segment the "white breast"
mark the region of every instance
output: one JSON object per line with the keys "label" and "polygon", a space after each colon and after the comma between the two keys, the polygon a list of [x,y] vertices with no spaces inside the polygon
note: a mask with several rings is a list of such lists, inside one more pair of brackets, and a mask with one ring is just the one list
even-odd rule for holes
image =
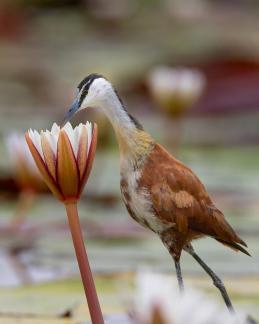
{"label": "white breast", "polygon": [[[140,171],[123,171],[123,169],[121,173],[121,177],[127,184],[127,186],[121,188],[122,194],[123,199],[125,204],[128,206],[137,222],[146,227],[148,227],[155,232],[161,232],[166,228],[166,224],[165,224],[154,214],[153,210],[151,197],[149,192],[144,188],[138,189],[138,180],[140,179],[141,175]],[[125,198],[129,196],[129,199]]]}

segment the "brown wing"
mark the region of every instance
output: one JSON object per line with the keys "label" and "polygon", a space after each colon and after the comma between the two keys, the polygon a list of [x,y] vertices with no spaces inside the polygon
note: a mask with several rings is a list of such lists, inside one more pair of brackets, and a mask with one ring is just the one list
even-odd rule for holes
{"label": "brown wing", "polygon": [[142,176],[140,180],[140,185],[147,188],[150,192],[154,210],[159,218],[164,221],[174,223],[178,231],[184,234],[190,231],[197,233],[197,236],[202,235],[206,235],[211,236],[223,243],[237,249],[236,243],[245,245],[225,219],[223,214],[215,207],[204,186],[198,178],[190,169],[174,158],[165,150],[160,145],[156,144],[153,150],[149,156],[145,165]]}

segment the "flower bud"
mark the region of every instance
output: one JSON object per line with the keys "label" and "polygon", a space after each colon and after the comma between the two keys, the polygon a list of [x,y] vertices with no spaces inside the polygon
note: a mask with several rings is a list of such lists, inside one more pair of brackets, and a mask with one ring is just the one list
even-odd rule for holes
{"label": "flower bud", "polygon": [[77,201],[80,197],[91,170],[95,153],[97,141],[97,125],[92,126],[88,121],[86,124],[81,124],[73,129],[69,122],[61,129],[57,124],[53,124],[51,131],[48,130],[39,132],[30,130],[25,135],[28,146],[35,161],[46,183],[54,195],[60,200],[65,203]]}

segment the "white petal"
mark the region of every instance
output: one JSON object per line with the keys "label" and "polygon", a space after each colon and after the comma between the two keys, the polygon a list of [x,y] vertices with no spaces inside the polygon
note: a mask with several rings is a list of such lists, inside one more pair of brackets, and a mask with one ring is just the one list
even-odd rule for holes
{"label": "white petal", "polygon": [[[13,132],[6,137],[5,141],[10,158],[10,164],[11,162],[14,168],[21,166],[19,165],[21,160],[22,159],[24,163],[26,163],[31,171],[38,174],[38,168],[37,168],[34,160],[31,154],[25,139],[24,134],[18,134],[20,133]],[[32,132],[30,129],[29,133]]]}
{"label": "white petal", "polygon": [[75,137],[75,133],[74,130],[69,122],[67,122],[63,127],[63,128],[65,131],[69,139],[72,146],[73,151],[76,156],[77,153],[77,147],[78,145]]}
{"label": "white petal", "polygon": [[17,145],[17,134],[15,133],[10,133],[5,139],[5,143],[9,154],[12,160],[16,158],[16,154],[18,148],[19,151],[20,147],[21,146]]}
{"label": "white petal", "polygon": [[83,125],[81,122],[74,130],[75,145],[74,149],[74,153],[77,158],[79,144],[79,140],[82,132],[83,126]]}
{"label": "white petal", "polygon": [[92,135],[92,125],[91,123],[87,121],[86,125],[85,126],[87,129],[87,135],[88,139],[87,143],[88,143],[87,153],[89,153],[90,145],[91,147]]}
{"label": "white petal", "polygon": [[5,141],[10,158],[14,163],[15,164],[19,163],[19,159],[21,158],[26,161],[28,156],[28,152],[30,154],[28,151],[27,143],[22,135],[14,132],[15,133],[12,133],[7,136]]}
{"label": "white petal", "polygon": [[180,76],[179,81],[179,92],[184,96],[186,96],[191,95],[195,87],[195,82],[190,74],[186,72],[185,72]]}
{"label": "white petal", "polygon": [[53,152],[56,158],[57,154],[57,148],[58,136],[59,132],[55,134],[52,134],[54,133],[48,131],[47,129],[44,133],[48,141]]}
{"label": "white petal", "polygon": [[51,130],[51,134],[54,135],[58,135],[60,131],[60,127],[55,123],[54,123]]}
{"label": "white petal", "polygon": [[41,138],[39,133],[35,130],[30,132],[29,133],[30,139],[31,139],[34,145],[41,156],[44,161],[44,157],[41,144]]}

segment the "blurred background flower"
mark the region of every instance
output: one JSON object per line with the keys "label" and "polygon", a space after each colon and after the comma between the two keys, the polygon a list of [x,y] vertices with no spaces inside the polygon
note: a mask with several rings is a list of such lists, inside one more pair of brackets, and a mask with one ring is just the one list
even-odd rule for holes
{"label": "blurred background flower", "polygon": [[21,190],[41,191],[45,186],[43,180],[33,159],[29,150],[23,134],[18,133],[14,132],[7,135],[6,140],[6,146],[9,156],[9,160],[12,172],[17,183]]}
{"label": "blurred background flower", "polygon": [[172,144],[172,148],[176,154],[176,152],[180,145],[182,128],[182,119],[184,115],[201,97],[205,90],[206,82],[204,74],[197,69],[192,68],[173,68],[165,66],[159,66],[151,70],[147,80],[151,95],[155,102],[156,107],[166,113],[172,120],[164,127],[168,129],[167,136],[167,141],[169,145]]}
{"label": "blurred background flower", "polygon": [[16,210],[12,218],[11,222],[12,226],[19,227],[24,223],[26,217],[34,202],[36,195],[48,190],[38,170],[29,150],[23,134],[12,132],[7,135],[5,139],[6,148],[8,153],[9,161],[13,178],[20,192]]}
{"label": "blurred background flower", "polygon": [[170,277],[160,274],[145,271],[143,272],[139,272],[136,279],[136,293],[133,306],[132,315],[134,323],[143,324],[183,324],[187,323],[206,324],[210,323],[219,324],[246,324],[250,323],[248,318],[244,313],[240,312],[236,314],[230,314],[225,308],[223,309],[214,301],[209,299],[205,294],[193,289],[187,289],[184,294],[180,294],[177,288],[178,288],[172,281]]}
{"label": "blurred background flower", "polygon": [[148,84],[152,95],[158,106],[170,115],[174,117],[181,116],[189,108],[194,105],[204,92],[206,83],[204,75],[198,69],[178,68],[172,68],[163,66],[165,67],[157,67],[151,71],[148,80]]}

